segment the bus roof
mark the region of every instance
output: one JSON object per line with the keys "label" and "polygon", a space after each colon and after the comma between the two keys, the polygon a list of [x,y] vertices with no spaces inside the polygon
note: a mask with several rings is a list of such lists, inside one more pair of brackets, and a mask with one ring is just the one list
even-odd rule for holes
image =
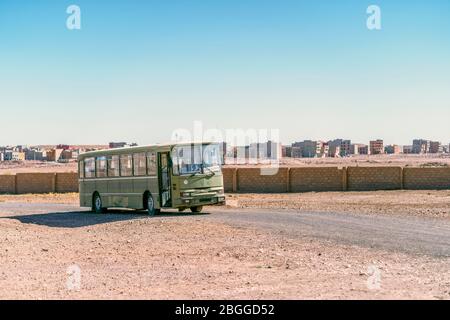
{"label": "bus roof", "polygon": [[143,152],[147,151],[150,149],[157,151],[170,151],[174,146],[178,146],[197,144],[212,144],[216,142],[205,141],[203,142],[185,142],[175,143],[177,142],[159,144],[129,147],[106,149],[92,151],[81,153],[78,157],[79,160],[86,158],[98,156],[109,155],[123,154]]}

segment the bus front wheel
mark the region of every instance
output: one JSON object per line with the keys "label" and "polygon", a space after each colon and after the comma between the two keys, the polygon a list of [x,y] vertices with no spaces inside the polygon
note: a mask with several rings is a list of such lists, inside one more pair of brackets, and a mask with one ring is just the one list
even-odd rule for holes
{"label": "bus front wheel", "polygon": [[190,208],[191,212],[196,213],[200,213],[202,211],[203,207],[204,206],[195,206]]}

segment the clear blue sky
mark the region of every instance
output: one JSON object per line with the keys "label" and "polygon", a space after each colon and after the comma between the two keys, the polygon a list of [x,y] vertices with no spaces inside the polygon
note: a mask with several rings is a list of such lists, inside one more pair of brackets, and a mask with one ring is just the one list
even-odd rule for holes
{"label": "clear blue sky", "polygon": [[[0,144],[105,143],[115,140],[136,141],[143,144],[169,140],[175,128],[192,128],[194,119],[203,121],[206,128],[279,128],[284,143],[309,138],[313,139],[350,138],[356,142],[366,142],[372,138],[383,138],[389,143],[408,144],[414,136],[450,142],[450,0],[394,1],[208,0],[97,1],[91,0],[56,1],[52,0],[0,0]],[[366,8],[372,4],[380,5],[382,12],[382,31],[369,31],[366,27]],[[66,8],[72,4],[80,5],[82,30],[69,31],[66,27]]]}

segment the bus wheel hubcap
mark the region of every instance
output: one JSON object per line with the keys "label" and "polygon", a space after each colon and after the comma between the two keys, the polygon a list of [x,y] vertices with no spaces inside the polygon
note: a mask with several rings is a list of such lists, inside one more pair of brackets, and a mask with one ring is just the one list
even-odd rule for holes
{"label": "bus wheel hubcap", "polygon": [[149,195],[148,202],[148,208],[149,210],[153,210],[153,206],[154,206],[152,197],[150,196]]}
{"label": "bus wheel hubcap", "polygon": [[99,210],[101,209],[101,201],[100,197],[97,196],[96,200],[95,204],[96,202],[96,209]]}

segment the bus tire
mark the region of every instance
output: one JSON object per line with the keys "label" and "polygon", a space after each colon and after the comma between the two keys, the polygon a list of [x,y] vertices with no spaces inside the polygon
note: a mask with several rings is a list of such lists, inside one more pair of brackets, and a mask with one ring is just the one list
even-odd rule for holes
{"label": "bus tire", "polygon": [[204,206],[195,206],[190,208],[191,212],[196,213],[200,213],[202,211],[203,207]]}
{"label": "bus tire", "polygon": [[145,199],[144,208],[146,209],[149,216],[154,216],[155,214],[159,212],[159,210],[155,209],[155,203],[153,198],[151,194],[150,193],[146,193],[144,199]]}
{"label": "bus tire", "polygon": [[92,206],[92,211],[96,213],[102,213],[106,212],[107,209],[103,207],[102,201],[100,195],[96,192],[95,194],[94,192]]}

